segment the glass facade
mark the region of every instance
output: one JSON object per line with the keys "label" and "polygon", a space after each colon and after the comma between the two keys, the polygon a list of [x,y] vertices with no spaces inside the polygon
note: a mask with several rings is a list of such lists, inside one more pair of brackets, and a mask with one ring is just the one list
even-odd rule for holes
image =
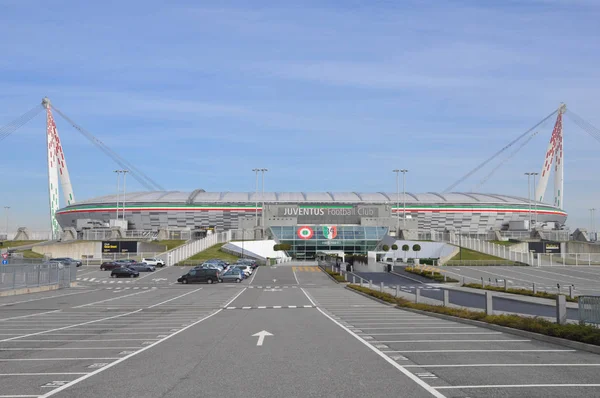
{"label": "glass facade", "polygon": [[299,258],[315,258],[316,253],[326,251],[342,251],[349,254],[365,254],[369,251],[373,251],[381,240],[388,232],[388,227],[361,226],[345,225],[338,226],[324,225],[306,225],[302,226],[271,226],[270,230],[275,240],[279,243],[286,244],[290,244],[292,248],[289,252],[290,255]]}

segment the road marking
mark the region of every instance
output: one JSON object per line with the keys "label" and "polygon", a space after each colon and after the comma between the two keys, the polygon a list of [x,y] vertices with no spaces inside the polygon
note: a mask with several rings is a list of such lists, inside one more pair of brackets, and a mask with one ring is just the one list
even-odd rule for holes
{"label": "road marking", "polygon": [[70,373],[4,373],[0,374],[0,376],[47,376],[66,375],[84,375],[88,373],[86,372],[72,372]]}
{"label": "road marking", "polygon": [[600,363],[586,364],[578,363],[572,364],[534,364],[520,363],[518,364],[452,364],[438,365],[434,364],[432,365],[405,365],[405,367],[413,367],[417,368],[421,367],[426,368],[443,368],[466,367],[573,367],[571,366],[580,367],[593,367],[600,366]]}
{"label": "road marking", "polygon": [[264,306],[259,306],[256,308],[261,309],[265,309],[268,307]]}
{"label": "road marking", "polygon": [[[409,371],[386,355],[381,351],[370,344],[355,333],[334,319],[320,308],[316,307],[318,311],[322,313],[322,314],[340,327],[378,355],[406,376],[408,377],[436,398],[448,398],[442,394]],[[301,289],[308,299],[314,304],[313,300],[309,296],[304,289]]]}
{"label": "road marking", "polygon": [[51,381],[53,382],[49,382],[39,387],[44,388],[53,388],[62,386],[68,383],[68,381]]}
{"label": "road marking", "polygon": [[431,379],[437,379],[437,377],[435,374],[428,372],[422,372],[420,373],[415,373],[418,377],[422,378]]}
{"label": "road marking", "polygon": [[405,340],[383,341],[379,341],[382,343],[436,343],[441,342],[439,343],[456,342],[466,342],[470,343],[477,342],[529,342],[532,340],[502,340],[496,339],[494,340]]}
{"label": "road marking", "polygon": [[95,363],[90,365],[86,368],[101,368],[109,364],[107,363]]}
{"label": "road marking", "polygon": [[[12,317],[10,318],[6,318],[0,319],[0,323],[1,322],[9,320],[24,318],[31,317],[39,315],[57,312],[59,312],[62,310],[52,310],[50,311],[49,311],[38,313],[28,315]],[[40,321],[35,321],[38,322]]]}
{"label": "road marking", "polygon": [[253,307],[249,306],[246,306],[242,307],[242,309],[250,309]]}
{"label": "road marking", "polygon": [[58,328],[47,330],[42,331],[28,334],[0,340],[0,343],[19,339],[51,332],[68,329],[89,324],[100,322],[106,320],[112,319],[134,314],[142,311],[141,309],[109,317],[77,324]]}
{"label": "road marking", "polygon": [[72,343],[85,342],[100,342],[123,341],[141,341],[156,340],[158,339],[138,338],[133,339],[93,339],[75,340],[71,340],[65,339],[67,340],[22,340],[14,341],[14,343],[31,342],[37,342],[35,343],[44,342],[68,342]]}
{"label": "road marking", "polygon": [[5,351],[34,351],[38,350],[42,351],[65,350],[98,350],[119,349],[136,349],[140,347],[87,347],[83,348],[77,347],[30,347],[12,348],[8,348],[2,347],[4,348],[0,348],[0,352]]}
{"label": "road marking", "polygon": [[274,335],[265,330],[262,331],[254,334],[253,333],[252,337],[258,337],[257,346],[262,346],[265,338],[267,336],[272,336]]}
{"label": "road marking", "polygon": [[8,306],[16,304],[26,303],[36,301],[42,300],[46,300],[54,298],[69,296],[79,294],[89,293],[94,292],[99,290],[100,289],[97,289],[93,290],[89,290],[71,293],[58,295],[39,298],[22,301],[7,303],[0,304],[0,307]]}
{"label": "road marking", "polygon": [[[502,332],[452,332],[452,335],[497,335],[502,334]],[[411,332],[412,333],[405,332],[407,333],[368,333],[372,336],[391,335],[389,336],[398,335],[412,335],[416,334]],[[419,332],[419,335],[448,335],[448,332]]]}
{"label": "road marking", "polygon": [[152,291],[150,290],[145,290],[147,291],[143,291],[125,295],[120,296],[95,302],[82,305],[74,307],[72,308],[82,308],[93,305],[111,301],[123,298],[132,296],[146,293]]}
{"label": "road marking", "polygon": [[274,309],[280,309],[283,307],[281,306],[273,306]]}
{"label": "road marking", "polygon": [[[247,288],[245,288],[242,290],[237,294],[228,302],[223,305],[223,307],[229,307],[243,292],[247,290]],[[235,308],[234,306],[233,308]]]}
{"label": "road marking", "polygon": [[237,308],[235,307],[226,307],[226,309],[230,310],[235,309]]}
{"label": "road marking", "polygon": [[253,273],[253,275],[249,282],[250,286],[253,283],[254,279],[256,276],[258,272],[259,268],[258,266]]}
{"label": "road marking", "polygon": [[[108,369],[138,354],[150,349],[155,346],[202,322],[220,313],[223,309],[220,309],[200,319],[170,335],[169,336],[139,350],[117,360],[102,368],[96,370],[70,382],[50,392],[39,397],[40,398],[47,398],[56,394],[66,389]],[[236,297],[231,301],[235,300]]]}
{"label": "road marking", "polygon": [[298,307],[294,305],[292,306],[288,306],[288,308],[296,308]]}
{"label": "road marking", "polygon": [[432,387],[438,389],[469,389],[492,388],[533,388],[556,387],[600,387],[600,384],[526,384],[522,385],[474,385],[452,386],[446,386]]}
{"label": "road marking", "polygon": [[166,303],[174,300],[180,298],[198,291],[202,289],[203,288],[198,288],[198,289],[191,291],[176,297],[170,299],[154,305],[147,307],[149,308],[153,308]]}
{"label": "road marking", "polygon": [[484,350],[403,350],[383,351],[386,353],[395,353],[393,352],[402,353],[450,353],[454,352],[458,353],[469,352],[575,352],[578,350],[558,349],[551,349],[547,350],[543,349],[520,350],[514,349],[516,350],[506,349],[508,350],[500,349],[498,350],[494,349],[486,349]]}
{"label": "road marking", "polygon": [[38,398],[38,395],[0,395],[0,398]]}
{"label": "road marking", "polygon": [[313,308],[313,306],[311,305],[305,305],[302,307],[307,308]]}
{"label": "road marking", "polygon": [[116,358],[111,357],[91,358],[83,357],[85,358],[15,358],[8,359],[0,358],[0,362],[4,362],[25,361],[73,361],[96,360],[116,360],[121,358],[115,357]]}
{"label": "road marking", "polygon": [[299,282],[296,274],[295,268],[294,270],[295,267],[292,268],[292,269],[294,277],[296,281],[296,285],[297,283],[299,286]]}

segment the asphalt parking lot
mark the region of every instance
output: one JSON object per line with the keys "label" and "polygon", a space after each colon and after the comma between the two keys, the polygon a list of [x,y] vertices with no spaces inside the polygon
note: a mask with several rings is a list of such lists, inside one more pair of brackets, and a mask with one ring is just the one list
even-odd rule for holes
{"label": "asphalt parking lot", "polygon": [[189,397],[193,396],[262,397],[384,397],[401,395],[408,397],[498,397],[506,396],[551,397],[577,396],[592,397],[600,395],[597,379],[600,356],[436,318],[397,310],[358,295],[334,283],[315,266],[291,265],[261,268],[241,284],[172,284],[186,269],[170,267],[156,272],[161,281],[149,277],[120,284],[102,283],[109,273],[99,276],[90,269],[81,269],[79,278],[98,278],[91,281],[80,280],[77,288],[20,296],[0,298],[0,397]]}
{"label": "asphalt parking lot", "polygon": [[480,283],[482,276],[487,283],[503,285],[505,279],[510,287],[531,289],[534,282],[538,290],[543,290],[554,293],[558,291],[557,284],[561,285],[561,292],[564,294],[569,292],[569,286],[573,284],[575,295],[600,295],[600,266],[559,266],[545,267],[503,266],[493,266],[453,267],[440,267],[440,271],[462,282],[463,277],[466,283]]}

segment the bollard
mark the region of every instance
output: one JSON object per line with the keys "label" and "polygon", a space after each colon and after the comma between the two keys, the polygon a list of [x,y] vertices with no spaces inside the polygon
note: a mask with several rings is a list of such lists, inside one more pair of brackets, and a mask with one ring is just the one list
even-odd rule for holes
{"label": "bollard", "polygon": [[395,297],[398,297],[399,295],[399,285],[396,285]]}
{"label": "bollard", "polygon": [[504,289],[506,292],[508,287],[507,285],[507,281],[508,280],[504,279]]}
{"label": "bollard", "polygon": [[561,292],[561,288],[559,283],[557,283],[557,294],[559,294],[560,296]]}
{"label": "bollard", "polygon": [[557,295],[556,302],[556,315],[557,321],[556,319],[557,324],[566,324],[567,322],[567,316],[566,297],[563,295]]}
{"label": "bollard", "polygon": [[369,289],[372,289],[372,280],[369,280]]}
{"label": "bollard", "polygon": [[355,284],[356,282],[356,278],[354,274],[352,278],[352,283]]}
{"label": "bollard", "polygon": [[492,293],[491,291],[487,291],[485,292],[486,306],[486,315],[493,315],[493,298]]}
{"label": "bollard", "polygon": [[345,271],[344,276],[345,281],[348,281],[348,273],[346,272]]}
{"label": "bollard", "polygon": [[569,296],[572,300],[574,297],[574,285],[570,285],[569,288]]}
{"label": "bollard", "polygon": [[419,303],[420,301],[421,294],[419,293],[421,293],[420,289],[416,287],[415,290],[415,303]]}
{"label": "bollard", "polygon": [[485,286],[484,278],[482,276],[481,279],[481,285],[483,289]]}
{"label": "bollard", "polygon": [[465,285],[465,277],[463,277],[463,281],[462,285]]}
{"label": "bollard", "polygon": [[445,307],[449,306],[449,290],[445,289],[443,291],[443,304]]}
{"label": "bollard", "polygon": [[444,282],[447,282],[447,276],[448,275],[444,274]]}
{"label": "bollard", "polygon": [[381,282],[380,285],[380,292],[382,292],[383,294],[384,288],[384,282]]}
{"label": "bollard", "polygon": [[538,293],[537,292],[537,290],[535,282],[534,282],[532,287],[533,293],[534,294]]}
{"label": "bollard", "polygon": [[360,278],[360,287],[363,287],[363,280],[364,279]]}

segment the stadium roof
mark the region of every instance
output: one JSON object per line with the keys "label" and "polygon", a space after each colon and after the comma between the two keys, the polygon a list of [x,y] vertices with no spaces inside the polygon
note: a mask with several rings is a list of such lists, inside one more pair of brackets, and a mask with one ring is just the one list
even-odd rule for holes
{"label": "stadium roof", "polygon": [[[125,202],[183,203],[247,203],[262,202],[262,193],[248,192],[208,192],[199,189],[192,192],[172,191],[136,192],[126,193]],[[396,203],[398,199],[396,192],[264,192],[264,202],[274,203]],[[400,192],[399,201],[409,203],[443,203],[480,204],[484,203],[505,204],[529,204],[529,199],[514,196],[486,193],[461,193],[455,192],[442,194],[433,192],[413,194],[407,192],[405,198]],[[108,195],[78,202],[75,204],[86,204],[109,203],[117,201],[117,195]],[[120,194],[118,200],[122,201],[124,197]],[[547,206],[548,204],[537,202]]]}

